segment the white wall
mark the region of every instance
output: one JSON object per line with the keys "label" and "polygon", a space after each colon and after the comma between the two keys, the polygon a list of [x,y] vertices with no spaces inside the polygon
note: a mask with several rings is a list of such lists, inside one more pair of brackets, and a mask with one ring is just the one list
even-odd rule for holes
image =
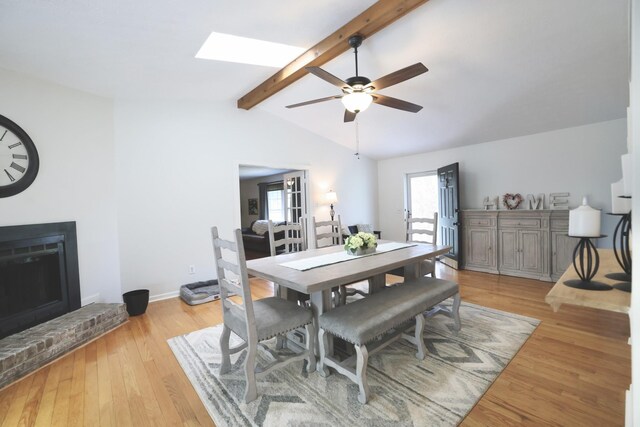
{"label": "white wall", "polygon": [[[358,159],[347,149],[258,110],[240,111],[232,104],[217,104],[198,102],[150,103],[123,101],[115,104],[115,136],[117,156],[118,219],[120,234],[121,267],[123,290],[148,287],[156,297],[175,292],[181,284],[215,278],[209,229],[217,224],[223,237],[231,238],[231,230],[241,226],[238,166],[245,164],[287,169],[309,169],[312,214],[328,219],[328,207],[320,204],[325,192],[332,188],[339,194],[340,202],[335,209],[347,223],[367,222],[377,225],[376,163],[365,158]],[[196,275],[188,275],[188,265],[196,265]]]}
{"label": "white wall", "polygon": [[[508,193],[532,194],[545,193],[545,207],[548,207],[548,194],[555,192],[570,192],[569,205],[574,209],[581,201],[583,195],[587,195],[591,206],[602,209],[604,214],[611,209],[610,183],[617,181],[621,178],[620,155],[626,151],[626,119],[621,119],[464,147],[378,161],[378,191],[380,227],[386,237],[393,239],[402,239],[404,235],[403,215],[404,201],[404,181],[407,173],[435,170],[440,167],[456,162],[460,162],[460,203],[462,209],[481,208],[484,197]],[[603,233],[611,236],[617,219],[603,214]],[[609,239],[602,239],[599,246],[610,246]]]}
{"label": "white wall", "polygon": [[120,301],[121,297],[115,197],[115,153],[113,141],[113,105],[112,101],[0,69],[0,113],[18,124],[30,135],[39,153],[40,167],[37,178],[27,190],[15,196],[0,199],[0,226],[69,221],[77,221],[81,296],[84,304],[98,298],[105,301]]}

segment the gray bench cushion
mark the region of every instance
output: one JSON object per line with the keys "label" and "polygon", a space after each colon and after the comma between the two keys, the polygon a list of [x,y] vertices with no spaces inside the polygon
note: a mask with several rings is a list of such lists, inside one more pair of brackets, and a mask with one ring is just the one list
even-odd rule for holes
{"label": "gray bench cushion", "polygon": [[330,333],[354,344],[359,345],[365,344],[395,327],[411,319],[420,313],[454,295],[458,292],[458,285],[454,282],[433,278],[422,277],[403,284],[389,288],[365,298],[334,309],[324,314],[319,317],[319,327]]}
{"label": "gray bench cushion", "polygon": [[[294,302],[285,300],[278,297],[271,297],[253,301],[253,306],[258,337],[258,341],[262,341],[273,337],[284,332],[296,329],[299,327],[312,323],[313,315],[310,309],[298,305]],[[246,323],[243,317],[244,313],[237,310],[230,310],[225,322],[233,332],[246,341],[247,339]]]}

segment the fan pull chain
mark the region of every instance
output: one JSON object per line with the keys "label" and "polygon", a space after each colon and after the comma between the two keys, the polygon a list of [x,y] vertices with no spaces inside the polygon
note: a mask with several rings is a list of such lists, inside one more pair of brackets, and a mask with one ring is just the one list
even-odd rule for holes
{"label": "fan pull chain", "polygon": [[360,159],[359,150],[359,143],[360,145],[359,136],[359,132],[358,119],[357,115],[355,120],[356,138],[356,153],[354,154],[357,158],[358,160]]}

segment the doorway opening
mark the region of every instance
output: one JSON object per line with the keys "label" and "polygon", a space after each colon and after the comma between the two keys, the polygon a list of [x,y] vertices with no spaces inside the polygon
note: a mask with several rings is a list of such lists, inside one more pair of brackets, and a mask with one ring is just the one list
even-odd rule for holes
{"label": "doorway opening", "polygon": [[[307,170],[286,169],[261,166],[239,165],[241,216],[241,223],[246,259],[255,259],[270,256],[270,245],[267,228],[267,221],[294,223],[306,221],[308,209],[307,202]],[[306,230],[307,224],[303,224]]]}
{"label": "doorway opening", "polygon": [[[406,187],[407,191],[406,200],[406,218],[433,218],[433,216],[438,214],[438,178],[436,170],[423,172],[407,174],[406,179]],[[425,235],[416,235],[415,239],[418,240],[422,239],[429,243],[438,243],[429,241],[429,237]],[[415,223],[415,229],[428,229],[429,225],[422,223]]]}

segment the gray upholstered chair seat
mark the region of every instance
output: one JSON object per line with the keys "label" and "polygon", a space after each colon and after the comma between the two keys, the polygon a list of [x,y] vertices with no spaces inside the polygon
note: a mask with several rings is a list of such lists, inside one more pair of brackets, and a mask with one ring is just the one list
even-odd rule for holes
{"label": "gray upholstered chair seat", "polygon": [[422,277],[372,295],[364,299],[334,309],[324,314],[319,317],[319,327],[330,333],[354,344],[359,345],[365,344],[393,328],[406,322],[427,309],[458,293],[458,285],[454,282],[433,278]]}
{"label": "gray upholstered chair seat", "polygon": [[[312,311],[293,302],[277,297],[270,297],[254,301],[253,302],[254,315],[256,320],[257,336],[257,340],[262,341],[283,333],[306,325],[312,323],[313,317]],[[238,310],[230,310],[225,322],[231,330],[246,341],[247,328],[243,313]]]}

